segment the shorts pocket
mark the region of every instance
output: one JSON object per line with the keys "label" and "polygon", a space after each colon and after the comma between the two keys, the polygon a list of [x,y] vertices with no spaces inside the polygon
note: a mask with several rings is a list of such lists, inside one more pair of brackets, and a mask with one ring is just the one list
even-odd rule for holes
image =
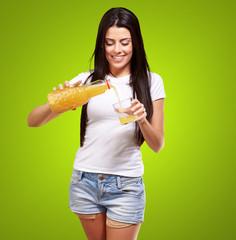
{"label": "shorts pocket", "polygon": [[141,177],[139,178],[132,179],[128,180],[125,180],[121,185],[121,189],[122,193],[129,194],[127,195],[132,195],[140,198],[144,196],[145,193],[144,186],[143,182]]}
{"label": "shorts pocket", "polygon": [[74,170],[72,173],[71,180],[70,178],[70,183],[71,185],[76,184],[78,184],[81,179],[82,172],[78,171],[79,170]]}

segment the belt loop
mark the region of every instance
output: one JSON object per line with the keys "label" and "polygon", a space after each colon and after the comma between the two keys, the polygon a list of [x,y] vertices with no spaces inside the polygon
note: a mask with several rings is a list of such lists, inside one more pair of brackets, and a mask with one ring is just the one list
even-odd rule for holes
{"label": "belt loop", "polygon": [[79,171],[78,176],[78,180],[79,182],[82,178],[82,176],[83,172],[81,171]]}
{"label": "belt loop", "polygon": [[119,175],[117,178],[117,181],[118,189],[121,189],[121,180]]}

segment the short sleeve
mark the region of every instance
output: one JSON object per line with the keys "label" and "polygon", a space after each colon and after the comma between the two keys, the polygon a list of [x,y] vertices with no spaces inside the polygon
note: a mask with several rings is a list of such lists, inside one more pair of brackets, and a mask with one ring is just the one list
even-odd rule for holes
{"label": "short sleeve", "polygon": [[71,85],[79,81],[80,80],[82,80],[82,84],[85,83],[85,82],[89,76],[90,76],[91,72],[83,72],[81,73],[69,81],[69,82]]}
{"label": "short sleeve", "polygon": [[164,88],[163,80],[162,80],[161,76],[155,73],[151,73],[151,81],[150,90],[152,101],[154,101],[161,98],[165,98],[166,96]]}

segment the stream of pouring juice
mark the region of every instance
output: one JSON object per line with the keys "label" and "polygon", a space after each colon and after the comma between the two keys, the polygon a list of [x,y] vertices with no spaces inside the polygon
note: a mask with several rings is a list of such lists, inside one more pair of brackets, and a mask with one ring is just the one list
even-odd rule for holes
{"label": "stream of pouring juice", "polygon": [[[127,115],[120,113],[124,116],[120,117],[119,118],[121,124],[123,124],[121,125],[126,124],[139,118],[137,117],[139,116],[135,116],[129,115],[127,117]],[[121,109],[122,107],[122,105],[119,97],[118,92],[116,88],[114,86],[110,85],[110,87],[114,89],[116,96],[117,96],[120,107]]]}
{"label": "stream of pouring juice", "polygon": [[[48,97],[48,102],[53,113],[62,113],[69,110],[74,109],[78,107],[87,103],[90,98],[106,92],[107,88],[109,87],[106,84],[102,85],[85,85],[77,87],[65,88],[61,90],[56,90],[48,94],[47,99]],[[122,114],[119,118],[121,124],[125,124],[138,118],[137,116],[127,116],[126,114]],[[118,100],[120,107],[122,109],[122,105],[116,88],[112,85],[110,85],[110,88],[113,88]]]}
{"label": "stream of pouring juice", "polygon": [[[90,97],[101,94],[102,93],[106,91],[107,90],[107,86],[106,85],[104,85],[99,86],[89,86],[89,88],[90,88],[88,93],[90,93],[89,97]],[[122,125],[135,120],[138,119],[138,116],[128,116],[124,114],[123,115],[122,117],[119,117],[120,122]],[[118,92],[116,88],[112,85],[109,86],[112,88],[113,88],[118,100],[120,107],[121,109],[122,107],[122,106]]]}

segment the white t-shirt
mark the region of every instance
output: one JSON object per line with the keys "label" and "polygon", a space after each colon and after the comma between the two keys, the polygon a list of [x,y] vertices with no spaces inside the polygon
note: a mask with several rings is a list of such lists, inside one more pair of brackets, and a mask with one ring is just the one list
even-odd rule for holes
{"label": "white t-shirt", "polygon": [[[94,97],[89,100],[87,109],[88,119],[83,147],[80,147],[77,152],[73,165],[74,169],[88,172],[109,174],[133,177],[138,177],[143,175],[144,169],[140,148],[137,144],[135,136],[135,123],[133,122],[122,126],[113,108],[112,104],[119,102],[113,88],[102,94]],[[110,84],[116,88],[121,100],[132,97],[132,89],[129,84],[130,75],[118,78],[107,76],[106,79],[110,80]],[[151,95],[152,101],[166,97],[162,79],[157,73],[151,73]],[[90,72],[86,72],[80,74],[69,82],[74,83],[80,80],[85,81],[90,74]]]}

